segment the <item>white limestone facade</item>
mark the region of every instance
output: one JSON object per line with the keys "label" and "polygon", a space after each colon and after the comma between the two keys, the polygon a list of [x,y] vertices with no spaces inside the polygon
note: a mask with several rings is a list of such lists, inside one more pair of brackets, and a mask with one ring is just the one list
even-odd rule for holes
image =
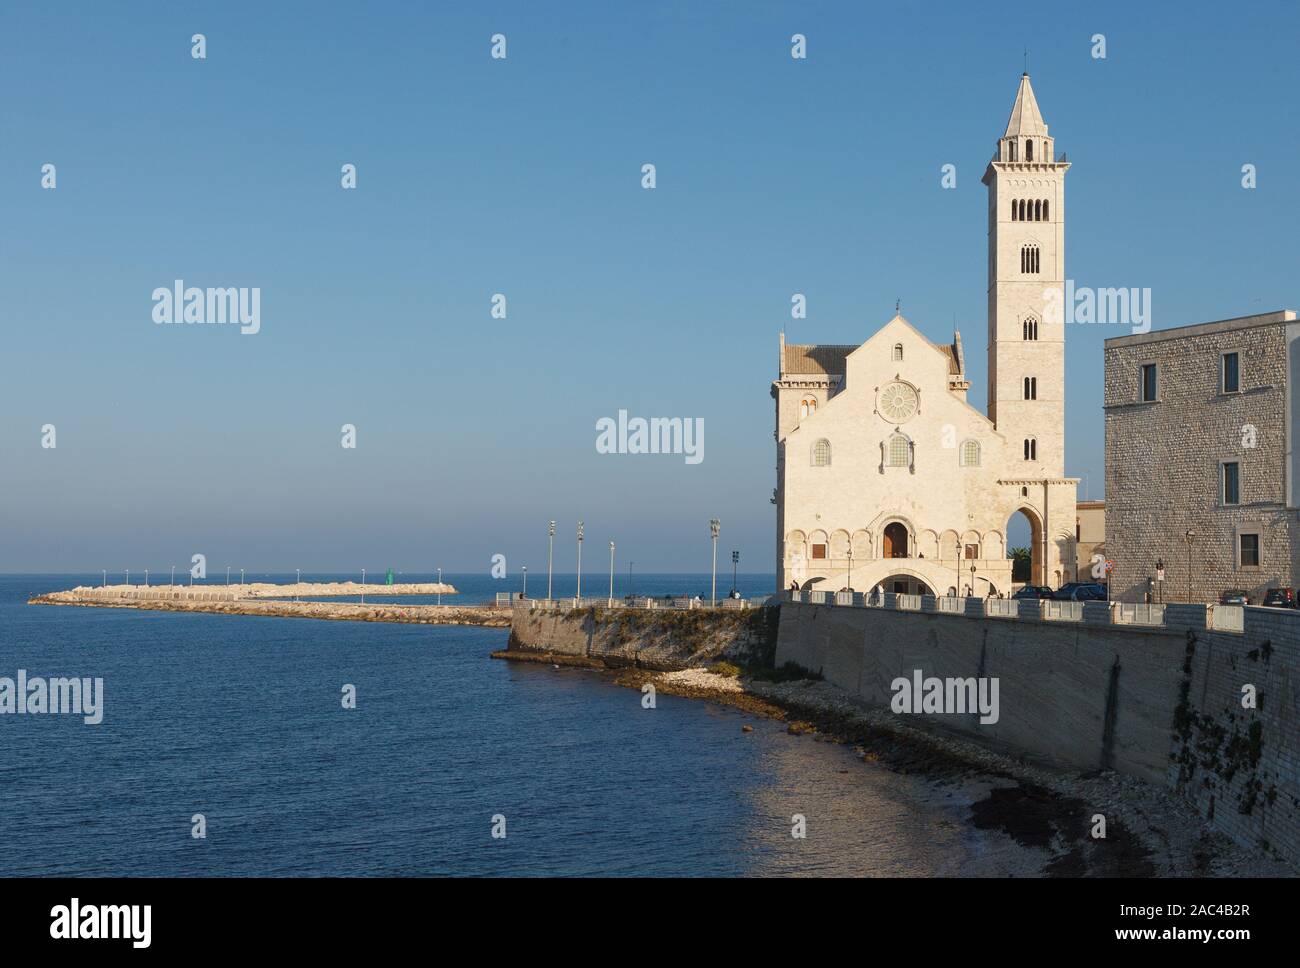
{"label": "white limestone facade", "polygon": [[1022,511],[1030,524],[1034,583],[1056,585],[1076,578],[1076,479],[1064,478],[1064,325],[1045,308],[1064,285],[1064,179],[1069,164],[1058,160],[1026,74],[1022,77],[1008,126],[983,177],[989,193],[988,370],[987,414],[970,406],[961,334],[946,346],[933,343],[898,314],[861,345],[790,345],[781,335],[779,371],[770,391],[776,402],[777,478],[777,571],[779,588],[870,591],[881,584],[887,592],[1009,594],[1012,588],[1007,532],[1011,518]]}

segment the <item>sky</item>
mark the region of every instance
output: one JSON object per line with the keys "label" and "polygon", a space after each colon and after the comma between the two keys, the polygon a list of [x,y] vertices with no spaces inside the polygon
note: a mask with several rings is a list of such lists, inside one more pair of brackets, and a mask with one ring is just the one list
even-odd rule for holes
{"label": "sky", "polygon": [[[961,329],[975,406],[986,398],[986,193],[979,179],[1005,124],[1026,59],[1058,153],[1068,153],[1066,267],[1078,286],[1151,288],[1154,329],[1297,306],[1300,61],[1294,55],[1300,3],[1002,3],[996,16],[971,3],[462,3],[16,2],[0,12],[0,571],[164,570],[202,552],[210,563],[260,570],[488,570],[496,553],[515,571],[545,567],[547,521],[557,520],[556,570],[572,572],[575,522],[602,551],[611,538],[639,572],[708,570],[710,517],[721,519],[720,559],[741,552],[741,571],[772,572],[775,551],[773,401],[779,331],[794,343],[862,343],[901,308],[926,337],[944,344]],[[1128,329],[1074,325],[1067,336],[1067,473],[1082,478],[1080,497],[1103,497],[1102,340]],[[152,292],[179,279],[193,286],[260,288],[260,329],[154,324]],[[618,414],[703,419],[705,456],[598,454],[595,421]],[[807,296],[807,319],[790,318],[794,292]],[[792,34],[806,35],[807,59],[790,57]],[[341,188],[342,165],[356,165],[356,189]],[[1257,188],[1242,188],[1242,165],[1256,165]],[[940,187],[945,164],[956,166],[956,189]],[[642,188],[642,165],[655,165],[656,188]],[[496,33],[506,35],[506,58],[490,57]],[[356,427],[356,448],[341,447],[343,424]],[[506,295],[506,318],[492,318],[495,293]],[[193,34],[205,35],[206,58],[192,57]],[[56,188],[41,187],[45,164],[55,164]]]}

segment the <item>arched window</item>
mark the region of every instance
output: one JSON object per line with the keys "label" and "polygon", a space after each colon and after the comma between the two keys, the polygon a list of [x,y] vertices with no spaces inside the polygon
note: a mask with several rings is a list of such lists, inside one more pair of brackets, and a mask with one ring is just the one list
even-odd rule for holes
{"label": "arched window", "polygon": [[1034,461],[1037,459],[1036,448],[1036,438],[1026,438],[1024,441],[1024,459],[1028,461]]}
{"label": "arched window", "polygon": [[1022,199],[1019,202],[1019,221],[1026,221],[1026,201]]}
{"label": "arched window", "polygon": [[902,523],[895,521],[886,526],[883,532],[882,546],[883,558],[904,558],[909,557],[909,537],[907,529]]}
{"label": "arched window", "polygon": [[1050,220],[1049,211],[1049,200],[1043,200],[1042,205],[1042,218],[1045,222]]}
{"label": "arched window", "polygon": [[1035,245],[1022,246],[1021,255],[1021,272],[1027,274],[1037,274],[1040,270],[1040,266],[1039,247]]}
{"label": "arched window", "polygon": [[1034,204],[1034,221],[1042,221],[1042,200],[1036,200]]}
{"label": "arched window", "polygon": [[1033,141],[1027,139],[1025,144],[1026,152],[1026,162],[1033,162]]}
{"label": "arched window", "polygon": [[888,455],[888,465],[895,467],[908,466],[909,440],[901,434],[894,434],[889,438]]}
{"label": "arched window", "polygon": [[1018,161],[1017,154],[1017,147],[1018,143],[1014,140],[1008,141],[1009,157],[1009,161],[1014,162]]}
{"label": "arched window", "polygon": [[893,361],[903,361],[903,345],[900,343],[893,346],[892,355]]}
{"label": "arched window", "polygon": [[1018,201],[1013,199],[1011,202],[1011,221],[1018,221]]}
{"label": "arched window", "polygon": [[1024,400],[1036,400],[1036,377],[1025,377],[1023,382],[1024,384]]}
{"label": "arched window", "polygon": [[1038,323],[1036,319],[1032,317],[1028,317],[1023,321],[1022,328],[1022,338],[1026,341],[1036,341],[1038,338]]}
{"label": "arched window", "polygon": [[979,466],[980,462],[980,444],[974,440],[967,440],[962,443],[960,453],[960,466],[972,467]]}
{"label": "arched window", "polygon": [[820,439],[814,444],[812,458],[812,466],[829,466],[831,463],[831,448],[828,440],[824,439]]}
{"label": "arched window", "polygon": [[806,419],[816,412],[817,406],[817,401],[815,397],[805,397],[800,404],[800,420]]}

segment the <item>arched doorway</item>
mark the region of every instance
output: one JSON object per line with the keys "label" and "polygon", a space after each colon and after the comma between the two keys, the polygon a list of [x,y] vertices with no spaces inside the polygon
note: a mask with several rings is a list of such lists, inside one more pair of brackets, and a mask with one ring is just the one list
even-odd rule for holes
{"label": "arched doorway", "polygon": [[883,535],[882,551],[885,558],[909,558],[909,536],[905,525],[899,522],[893,522],[885,527]]}
{"label": "arched doorway", "polygon": [[1039,585],[1047,584],[1043,562],[1043,532],[1041,520],[1035,510],[1027,506],[1021,506],[1008,520],[1006,530],[1006,557],[1012,561],[1012,583],[1016,585],[1030,584]]}
{"label": "arched doorway", "polygon": [[893,573],[879,583],[886,592],[895,594],[932,595],[933,591],[927,583],[913,575],[902,573]]}

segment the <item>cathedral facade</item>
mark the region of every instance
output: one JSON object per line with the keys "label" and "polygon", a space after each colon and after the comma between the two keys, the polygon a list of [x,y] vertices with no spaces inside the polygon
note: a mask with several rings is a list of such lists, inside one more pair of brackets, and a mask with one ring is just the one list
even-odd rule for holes
{"label": "cathedral facade", "polygon": [[982,180],[988,190],[988,394],[986,414],[968,403],[965,352],[959,332],[950,344],[936,345],[898,314],[861,345],[791,345],[781,335],[779,372],[770,392],[776,402],[778,587],[868,592],[879,586],[896,593],[1006,595],[1013,589],[1007,530],[1012,517],[1022,513],[1029,523],[1033,583],[1055,586],[1076,579],[1076,479],[1064,478],[1064,323],[1049,307],[1064,294],[1064,181],[1070,163],[1057,157],[1027,74],[1021,78],[1010,119]]}

